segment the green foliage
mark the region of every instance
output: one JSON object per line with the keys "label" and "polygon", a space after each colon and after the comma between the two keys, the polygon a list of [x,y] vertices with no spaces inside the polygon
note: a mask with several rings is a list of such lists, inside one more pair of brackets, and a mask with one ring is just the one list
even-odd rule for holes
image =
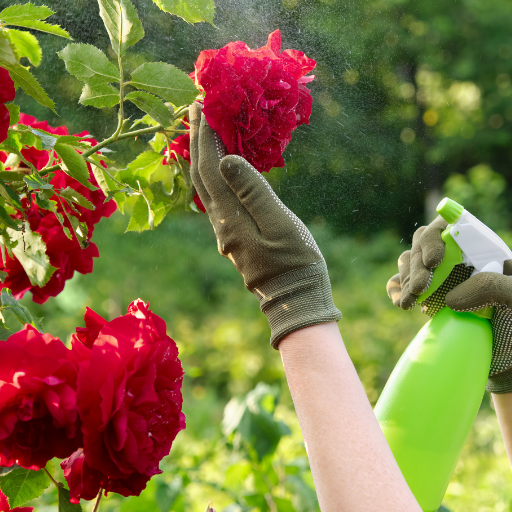
{"label": "green foliage", "polygon": [[9,29],[8,32],[9,39],[15,49],[18,59],[25,57],[28,59],[33,66],[39,66],[42,59],[42,50],[35,36],[28,32],[13,29]]}
{"label": "green foliage", "polygon": [[135,9],[130,0],[98,0],[100,11],[100,15],[108,32],[113,49],[119,57],[123,56],[127,48],[138,42],[144,35],[144,31]]}
{"label": "green foliage", "polygon": [[[11,508],[19,507],[31,500],[40,496],[49,485],[51,481],[48,475],[44,469],[37,471],[18,468],[0,477],[0,488],[8,499]],[[48,471],[53,473],[53,463],[50,461],[47,466]]]}
{"label": "green foliage", "polygon": [[175,106],[187,105],[193,102],[198,93],[193,81],[182,71],[178,69],[173,65],[161,62],[145,63],[132,72],[132,78],[130,83],[136,87],[154,94],[171,103]]}
{"label": "green foliage", "polygon": [[62,160],[62,169],[72,177],[88,188],[92,190],[96,188],[88,181],[89,177],[89,172],[86,163],[81,155],[70,145],[61,143],[56,143],[54,149],[57,154]]}
{"label": "green foliage", "polygon": [[74,504],[70,503],[70,495],[69,490],[60,485],[58,488],[58,512],[82,512],[81,504]]}
{"label": "green foliage", "polygon": [[7,109],[8,108],[10,116],[10,121],[11,125],[15,124],[19,121],[20,107],[14,103],[13,103],[6,104]]}
{"label": "green foliage", "polygon": [[97,108],[111,108],[118,104],[120,100],[119,91],[111,85],[107,84],[101,84],[93,85],[85,84],[78,102],[86,106],[93,106]]}
{"label": "green foliage", "polygon": [[195,0],[191,1],[181,0],[152,0],[159,8],[165,12],[179,16],[187,22],[192,24],[200,22],[207,22],[213,25],[213,20],[215,12],[215,8],[213,0]]}
{"label": "green foliage", "polygon": [[125,99],[130,101],[136,105],[140,109],[148,114],[156,121],[164,127],[168,127],[174,123],[174,118],[170,109],[158,98],[150,94],[140,91],[135,91],[126,95]]}
{"label": "green foliage", "polygon": [[46,253],[46,247],[39,233],[31,231],[27,221],[24,225],[24,231],[13,230],[9,228],[7,230],[12,243],[16,243],[16,246],[11,249],[13,253],[20,263],[25,271],[32,285],[42,287],[46,284],[57,269],[50,264],[49,259]]}
{"label": "green foliage", "polygon": [[70,201],[88,209],[94,210],[94,205],[82,195],[74,189],[69,186],[59,192],[60,197],[64,198]]}

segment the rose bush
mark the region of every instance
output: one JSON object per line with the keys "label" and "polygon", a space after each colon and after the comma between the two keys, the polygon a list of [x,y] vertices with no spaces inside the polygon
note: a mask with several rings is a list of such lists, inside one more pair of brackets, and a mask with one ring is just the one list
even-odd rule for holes
{"label": "rose bush", "polygon": [[282,153],[291,139],[291,132],[304,123],[308,124],[312,109],[311,93],[305,84],[313,80],[314,76],[306,76],[317,64],[302,52],[294,50],[281,51],[281,33],[278,29],[269,35],[267,45],[253,51],[242,41],[231,42],[219,50],[206,50],[201,52],[195,64],[195,80],[205,91],[203,112],[209,124],[219,135],[229,154],[244,156],[259,172],[268,171],[273,167],[284,167]]}
{"label": "rose bush", "polygon": [[67,458],[80,443],[80,429],[77,423],[76,394],[77,371],[71,351],[58,339],[48,334],[41,334],[29,324],[23,329],[0,343],[0,466],[9,467],[16,464],[28,469],[41,469],[53,457]]}
{"label": "rose bush", "polygon": [[[95,225],[104,217],[108,217],[117,209],[114,200],[105,203],[105,195],[100,189],[92,191],[61,170],[57,170],[50,182],[58,191],[70,186],[94,205],[94,211],[78,205],[74,205],[74,210],[64,201],[59,201],[55,195],[49,199],[55,201],[55,209],[62,217],[64,225],[72,232],[72,228],[65,212],[77,217],[79,221],[85,223],[88,231],[87,236],[88,243],[86,248],[82,248],[75,237],[70,238],[65,232],[60,221],[52,211],[41,208],[34,200],[23,199],[22,203],[25,209],[24,215],[18,212],[16,217],[20,219],[25,217],[32,231],[39,233],[46,245],[50,264],[57,269],[45,286],[41,287],[33,285],[20,262],[6,253],[6,259],[0,269],[8,274],[0,288],[10,288],[17,299],[21,298],[27,291],[31,291],[35,302],[42,304],[50,297],[56,296],[63,290],[66,281],[72,277],[75,271],[85,274],[93,271],[93,257],[99,257],[98,247],[91,240]],[[57,135],[69,135],[66,126],[53,128],[46,121],[38,122],[36,118],[25,114],[21,114],[19,123]],[[23,157],[40,170],[49,162],[49,152],[31,147],[21,150]],[[87,163],[92,185],[98,185],[88,162]],[[0,160],[6,161],[6,153],[0,153]],[[86,138],[93,146],[98,142],[91,138]],[[89,135],[87,130],[76,135],[81,136]]]}
{"label": "rose bush", "polygon": [[34,508],[32,507],[16,507],[12,509],[10,507],[7,499],[5,495],[0,490],[0,512],[33,512]]}
{"label": "rose bush", "polygon": [[78,364],[77,400],[83,443],[80,448],[61,464],[70,489],[72,501],[95,498],[101,488],[127,496],[140,494],[152,476],[161,472],[158,466],[161,459],[169,453],[173,441],[179,431],[185,428],[181,391],[183,372],[176,345],[166,333],[166,322],[149,310],[149,305],[138,299],[129,305],[128,314],[108,322],[88,308],[85,315],[86,328],[78,328],[73,338],[72,350]]}
{"label": "rose bush", "polygon": [[8,130],[10,123],[10,114],[5,104],[7,102],[13,101],[15,96],[15,90],[14,83],[6,69],[0,67],[0,142],[4,141],[8,135]]}

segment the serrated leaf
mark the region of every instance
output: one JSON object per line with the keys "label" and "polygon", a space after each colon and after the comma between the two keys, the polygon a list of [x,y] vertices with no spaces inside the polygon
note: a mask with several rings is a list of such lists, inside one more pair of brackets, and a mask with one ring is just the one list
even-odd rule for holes
{"label": "serrated leaf", "polygon": [[83,158],[73,147],[66,144],[58,143],[53,147],[55,151],[62,160],[62,167],[65,172],[91,190],[97,189],[88,180],[90,176],[85,160]]}
{"label": "serrated leaf", "polygon": [[24,177],[23,181],[28,185],[31,190],[53,190],[53,185],[45,181],[43,178],[36,174],[32,174],[34,175],[29,175]]}
{"label": "serrated leaf", "polygon": [[130,101],[136,105],[141,110],[148,114],[160,124],[165,127],[173,125],[174,121],[174,117],[172,112],[169,109],[160,99],[153,95],[142,91],[134,91],[126,95],[125,99]]}
{"label": "serrated leaf", "polygon": [[70,495],[69,491],[62,486],[59,486],[58,491],[58,512],[82,512],[81,504],[72,504],[70,501]]}
{"label": "serrated leaf", "polygon": [[193,81],[189,78],[187,74],[170,64],[159,62],[154,62],[150,63],[144,63],[132,72],[132,79],[130,83],[136,87],[154,94],[165,100],[170,102],[177,107],[191,104],[197,95],[198,91]]}
{"label": "serrated leaf", "polygon": [[23,31],[12,29],[8,29],[8,36],[12,44],[14,45],[18,58],[26,57],[30,61],[32,65],[37,67],[41,63],[42,57],[42,50],[36,37],[27,31]]}
{"label": "serrated leaf", "polygon": [[10,76],[23,90],[27,94],[31,96],[39,103],[44,106],[49,108],[56,113],[54,101],[52,101],[33,75],[25,68],[18,64],[13,65],[8,63],[1,59],[0,60],[0,64],[9,71]]}
{"label": "serrated leaf", "polygon": [[76,238],[81,248],[84,249],[89,246],[89,242],[87,238],[88,234],[88,229],[86,223],[78,221],[78,218],[73,215],[67,213],[67,217],[73,229]]}
{"label": "serrated leaf", "polygon": [[213,20],[215,12],[215,6],[213,0],[152,0],[162,11],[179,16],[187,22],[192,24],[205,21],[213,25]]}
{"label": "serrated leaf", "polygon": [[6,8],[0,12],[0,19],[7,24],[15,24],[19,22],[25,22],[45,19],[56,12],[45,6],[37,6],[31,3],[26,3],[24,4],[15,4]]}
{"label": "serrated leaf", "polygon": [[95,210],[95,206],[88,200],[74,189],[69,186],[59,192],[60,196],[81,206],[90,210]]}
{"label": "serrated leaf", "polygon": [[12,126],[18,123],[20,118],[20,107],[17,105],[13,103],[9,103],[5,105],[9,111],[10,117],[10,126]]}
{"label": "serrated leaf", "polygon": [[129,223],[127,227],[126,232],[134,231],[137,232],[141,232],[145,230],[152,229],[150,224],[154,224],[154,214],[152,211],[150,206],[144,197],[142,195],[137,198],[137,200],[134,205],[131,217]]}
{"label": "serrated leaf", "polygon": [[92,106],[98,108],[111,108],[119,103],[120,98],[118,90],[109,84],[100,84],[92,86],[85,84],[78,102],[86,106]]}
{"label": "serrated leaf", "polygon": [[137,12],[130,0],[98,0],[100,10],[100,14],[110,38],[113,50],[120,56],[124,55],[126,49],[132,46],[140,40],[144,35],[144,30],[138,17]]}
{"label": "serrated leaf", "polygon": [[0,195],[10,204],[21,210],[23,207],[20,199],[17,193],[8,185],[0,179]]}
{"label": "serrated leaf", "polygon": [[41,496],[45,489],[49,487],[51,481],[44,469],[37,471],[20,468],[10,472],[4,476],[0,477],[0,488],[7,498],[11,509],[21,506],[31,500]]}
{"label": "serrated leaf", "polygon": [[159,153],[166,147],[167,143],[166,138],[164,134],[160,132],[159,132],[155,134],[155,136],[149,142],[150,146],[152,147],[154,151]]}
{"label": "serrated leaf", "polygon": [[99,49],[93,45],[72,43],[67,45],[64,49],[57,53],[62,60],[64,60],[67,71],[80,80],[95,85],[102,83],[117,82],[120,80],[119,71],[108,59],[106,55]]}
{"label": "serrated leaf", "polygon": [[8,136],[0,145],[4,149],[8,150],[10,152],[18,153],[22,150],[22,145],[20,141],[20,134],[10,129],[8,131]]}
{"label": "serrated leaf", "polygon": [[50,264],[48,255],[46,253],[46,246],[39,233],[32,232],[28,223],[25,223],[25,233],[13,230],[10,228],[6,229],[12,241],[16,241],[19,243],[12,250],[14,255],[18,260],[24,269],[32,285],[42,287],[46,284],[57,269]]}
{"label": "serrated leaf", "polygon": [[10,41],[5,31],[0,30],[0,59],[12,65],[17,64],[17,61],[13,46]]}
{"label": "serrated leaf", "polygon": [[58,138],[56,136],[44,131],[30,128],[31,132],[35,135],[41,140],[42,144],[42,149],[47,150],[52,150],[57,142]]}
{"label": "serrated leaf", "polygon": [[11,228],[16,230],[20,230],[20,227],[15,221],[8,213],[3,206],[0,206],[0,221],[3,221],[5,225]]}

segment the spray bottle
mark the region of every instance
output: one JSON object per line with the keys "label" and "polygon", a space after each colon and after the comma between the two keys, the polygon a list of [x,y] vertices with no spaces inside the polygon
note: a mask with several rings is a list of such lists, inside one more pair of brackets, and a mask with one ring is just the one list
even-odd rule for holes
{"label": "spray bottle", "polygon": [[[375,414],[407,483],[424,512],[433,512],[438,510],[483,397],[489,372],[492,352],[492,329],[489,321],[493,313],[493,308],[485,308],[476,312],[459,313],[445,307],[426,323],[406,349],[393,371],[375,407]],[[429,289],[417,299],[420,304],[439,288],[456,265],[463,263],[475,269],[473,275],[479,272],[503,272],[504,261],[512,258],[512,253],[500,237],[455,201],[445,197],[437,207],[437,211],[449,224],[441,236],[445,244],[445,256],[440,266],[436,268]]]}

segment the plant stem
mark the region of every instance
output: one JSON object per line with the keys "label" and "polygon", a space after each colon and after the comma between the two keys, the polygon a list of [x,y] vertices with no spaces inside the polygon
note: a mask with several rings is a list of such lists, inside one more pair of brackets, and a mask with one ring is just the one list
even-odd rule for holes
{"label": "plant stem", "polygon": [[98,510],[100,501],[102,497],[103,490],[101,487],[97,497],[94,507],[93,512],[97,512]]}
{"label": "plant stem", "polygon": [[48,476],[57,488],[62,484],[58,484],[60,483],[56,481],[46,468],[47,467],[43,467],[44,471],[46,472]]}
{"label": "plant stem", "polygon": [[[124,120],[124,109],[123,105],[124,99],[124,75],[122,62],[121,47],[121,42],[122,38],[120,36],[119,40],[118,51],[118,63],[120,75],[120,104],[118,114],[118,126],[116,131],[113,136],[116,141],[122,129]],[[123,15],[120,18],[120,34],[123,34]]]}

